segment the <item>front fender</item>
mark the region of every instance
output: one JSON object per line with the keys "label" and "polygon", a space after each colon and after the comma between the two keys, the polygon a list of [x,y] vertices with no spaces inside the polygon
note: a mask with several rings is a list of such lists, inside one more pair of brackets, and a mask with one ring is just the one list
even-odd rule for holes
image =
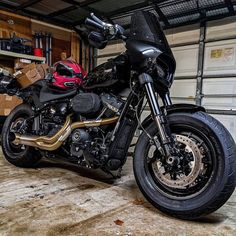
{"label": "front fender", "polygon": [[[206,111],[204,107],[192,104],[176,104],[166,107],[167,116],[168,115],[173,113],[182,112],[193,113],[199,111],[207,112]],[[149,115],[142,123],[142,127],[146,129],[153,120],[151,115]],[[164,108],[163,106],[162,109]]]}

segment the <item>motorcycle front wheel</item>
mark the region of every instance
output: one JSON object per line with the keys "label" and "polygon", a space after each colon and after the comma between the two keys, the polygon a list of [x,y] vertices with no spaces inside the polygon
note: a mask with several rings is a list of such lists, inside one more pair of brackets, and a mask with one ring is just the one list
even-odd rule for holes
{"label": "motorcycle front wheel", "polygon": [[[229,198],[235,189],[236,153],[236,148],[235,143],[231,135],[221,123],[209,115],[203,112],[198,112],[194,113],[176,113],[172,114],[167,117],[170,126],[171,132],[175,140],[177,148],[179,152],[179,157],[174,160],[167,160],[144,132],[141,135],[136,145],[134,160],[134,170],[135,178],[140,189],[148,201],[163,212],[178,218],[192,220],[213,212],[222,206]],[[158,130],[154,122],[147,127],[147,132],[153,137],[158,137]]]}

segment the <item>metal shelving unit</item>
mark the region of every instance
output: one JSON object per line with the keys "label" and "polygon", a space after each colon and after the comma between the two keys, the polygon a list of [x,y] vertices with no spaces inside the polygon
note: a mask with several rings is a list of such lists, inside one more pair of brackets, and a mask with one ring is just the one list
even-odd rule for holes
{"label": "metal shelving unit", "polygon": [[46,59],[45,57],[39,57],[31,55],[17,53],[9,51],[1,50],[0,51],[0,58],[5,58],[3,59],[10,58],[21,58],[30,60],[38,62],[44,63]]}

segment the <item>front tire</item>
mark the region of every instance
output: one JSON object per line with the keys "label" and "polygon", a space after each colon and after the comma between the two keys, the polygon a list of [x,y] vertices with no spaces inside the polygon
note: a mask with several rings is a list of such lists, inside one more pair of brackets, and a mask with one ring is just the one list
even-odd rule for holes
{"label": "front tire", "polygon": [[18,122],[22,122],[33,115],[33,112],[30,106],[25,104],[22,104],[14,108],[5,121],[4,125],[3,125],[1,141],[2,145],[2,149],[5,159],[10,163],[16,166],[21,167],[34,167],[38,162],[41,158],[41,155],[39,151],[31,147],[22,145],[17,145],[17,146],[12,143],[11,136],[11,128],[14,123]]}
{"label": "front tire", "polygon": [[[156,163],[148,157],[151,145],[148,136],[143,132],[136,145],[134,160],[134,170],[135,178],[140,189],[146,198],[157,208],[166,213],[179,218],[192,220],[213,212],[222,206],[229,198],[235,189],[236,153],[236,148],[234,140],[230,134],[220,122],[203,112],[197,112],[195,113],[178,113],[172,114],[167,117],[172,134],[174,134],[178,137],[180,146],[184,146],[184,150],[187,150],[186,155],[192,155],[191,166],[198,160],[198,166],[199,170],[193,171],[188,171],[189,175],[195,174],[197,176],[189,176],[179,177],[175,175],[173,180],[166,177],[167,170],[163,171],[164,167],[158,168],[153,167]],[[155,137],[158,133],[155,123],[151,123],[146,132]],[[185,146],[184,141],[189,143]],[[199,159],[196,158],[199,152]],[[194,151],[191,153],[191,147]],[[161,168],[163,170],[158,172]]]}

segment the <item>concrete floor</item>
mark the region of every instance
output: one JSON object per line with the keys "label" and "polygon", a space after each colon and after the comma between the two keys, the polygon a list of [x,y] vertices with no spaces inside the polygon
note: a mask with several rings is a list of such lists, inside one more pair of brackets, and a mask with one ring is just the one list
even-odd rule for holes
{"label": "concrete floor", "polygon": [[110,177],[98,171],[86,170],[65,164],[42,161],[36,169],[23,169],[15,167],[7,163],[2,157],[2,153],[0,151],[0,180],[1,184],[0,193],[0,235],[19,236],[29,235],[32,236],[84,235],[82,236],[91,235],[105,236],[112,235],[127,235],[144,236],[153,235],[157,236],[161,235],[170,236],[188,236],[195,235],[208,236],[219,235],[236,236],[236,191],[224,207],[212,214],[198,221],[194,222],[181,221],[165,215],[147,203],[138,189],[133,176],[132,169],[132,158],[129,157],[121,179],[113,181]]}

